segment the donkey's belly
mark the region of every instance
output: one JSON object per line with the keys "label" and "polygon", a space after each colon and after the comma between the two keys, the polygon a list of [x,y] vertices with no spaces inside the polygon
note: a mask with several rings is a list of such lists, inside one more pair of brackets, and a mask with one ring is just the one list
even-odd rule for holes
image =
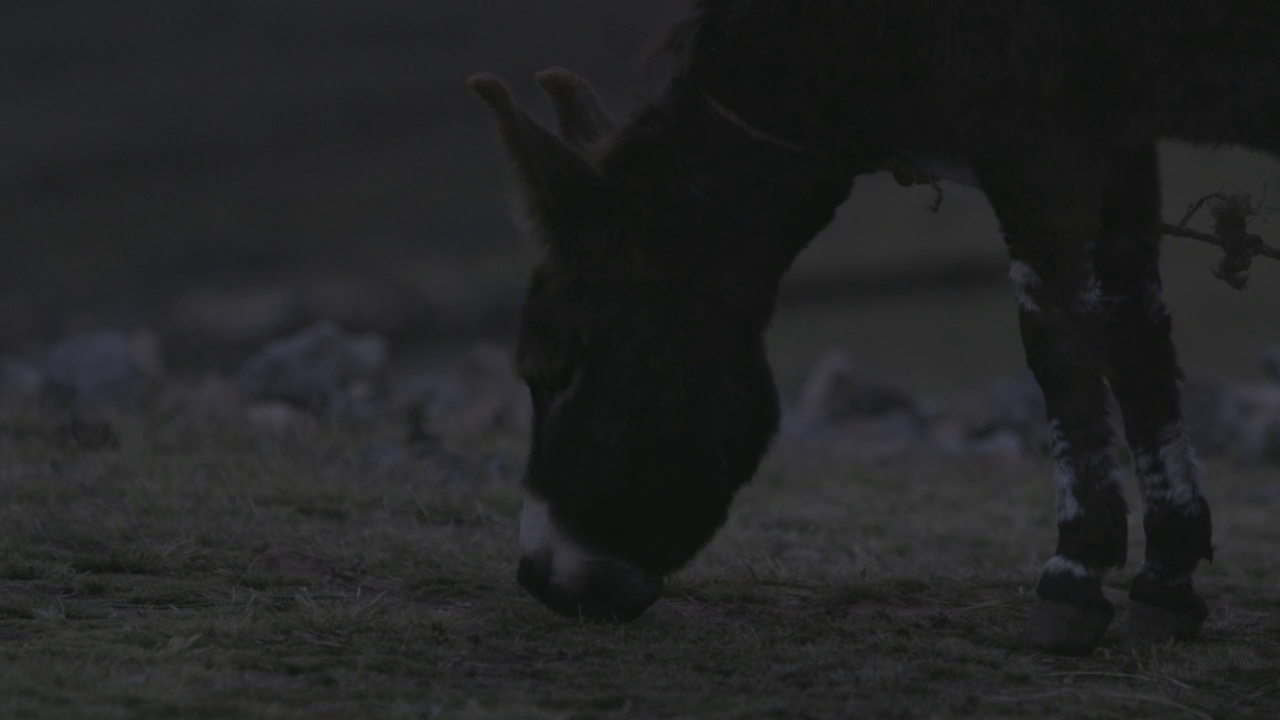
{"label": "donkey's belly", "polygon": [[975,188],[982,188],[971,165],[965,159],[953,156],[941,156],[919,155],[913,158],[914,162],[936,178]]}

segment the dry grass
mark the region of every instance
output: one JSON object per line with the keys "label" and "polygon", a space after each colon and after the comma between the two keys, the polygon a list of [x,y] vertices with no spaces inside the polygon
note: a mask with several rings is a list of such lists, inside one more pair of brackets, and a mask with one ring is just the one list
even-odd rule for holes
{"label": "dry grass", "polygon": [[[749,717],[945,718],[950,717],[1266,717],[1280,701],[1280,603],[1275,592],[1280,529],[1270,521],[1279,495],[1271,473],[1215,468],[1213,488],[1220,555],[1200,581],[1215,611],[1201,642],[1137,647],[1112,639],[1089,659],[1064,659],[1027,654],[1014,648],[1038,565],[1052,544],[1047,468],[969,461],[860,466],[833,458],[777,452],[739,501],[729,527],[692,566],[672,579],[664,600],[632,625],[582,624],[553,617],[514,586],[519,438],[454,445],[477,459],[461,472],[401,447],[402,427],[301,425],[281,435],[160,416],[109,419],[116,442],[77,443],[51,411],[9,408],[4,411],[0,476],[0,716],[17,718],[332,717],[432,718]],[[1122,577],[1112,593],[1123,606]]]}

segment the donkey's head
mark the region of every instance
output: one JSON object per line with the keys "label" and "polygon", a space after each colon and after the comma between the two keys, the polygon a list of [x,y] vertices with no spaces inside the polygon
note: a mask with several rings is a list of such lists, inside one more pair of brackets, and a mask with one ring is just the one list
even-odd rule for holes
{"label": "donkey's head", "polygon": [[[778,405],[761,338],[772,294],[752,295],[742,274],[719,270],[704,248],[729,246],[699,204],[696,191],[678,184],[655,188],[633,169],[662,162],[654,158],[632,158],[628,170],[618,170],[620,154],[634,153],[584,81],[558,68],[537,76],[557,110],[557,134],[546,130],[515,104],[501,81],[477,75],[470,84],[497,115],[501,136],[519,177],[529,228],[545,246],[545,258],[534,271],[521,314],[517,368],[533,395],[534,427],[525,480],[527,494],[521,521],[519,582],[545,604],[563,614],[626,619],[639,613],[659,596],[663,577],[685,564],[723,524],[733,493],[752,476],[777,426]],[[731,256],[718,264],[735,265]]]}

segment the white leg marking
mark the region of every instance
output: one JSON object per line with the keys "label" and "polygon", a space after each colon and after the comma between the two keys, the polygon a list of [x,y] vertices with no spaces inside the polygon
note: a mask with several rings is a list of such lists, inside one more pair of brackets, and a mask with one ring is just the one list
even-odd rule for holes
{"label": "white leg marking", "polygon": [[1055,554],[1047,562],[1044,569],[1045,574],[1058,577],[1065,576],[1083,579],[1102,577],[1102,573],[1090,569],[1081,563]]}
{"label": "white leg marking", "polygon": [[1138,477],[1145,505],[1149,508],[1159,504],[1167,504],[1191,517],[1198,516],[1202,496],[1200,481],[1203,473],[1196,453],[1188,440],[1184,422],[1178,421],[1165,427],[1160,433],[1157,448],[1145,448],[1135,454],[1135,471]]}
{"label": "white leg marking", "polygon": [[568,588],[577,587],[586,576],[588,563],[597,557],[566,536],[555,526],[546,503],[531,496],[526,496],[521,515],[519,542],[522,554],[527,557],[549,552],[551,559],[551,581],[553,585]]}
{"label": "white leg marking", "polygon": [[1093,311],[1101,309],[1104,297],[1102,286],[1100,280],[1095,276],[1091,275],[1086,283],[1085,288],[1080,292],[1079,299],[1082,309],[1089,311]]}
{"label": "white leg marking", "polygon": [[1021,260],[1011,260],[1010,265],[1009,276],[1013,289],[1016,302],[1021,309],[1027,312],[1039,312],[1040,308],[1031,296],[1031,290],[1040,285],[1040,279],[1030,265]]}
{"label": "white leg marking", "polygon": [[1077,478],[1074,466],[1070,458],[1070,445],[1066,440],[1059,421],[1055,419],[1049,423],[1049,438],[1051,454],[1055,462],[1056,508],[1058,523],[1064,523],[1078,519],[1084,513],[1075,495]]}
{"label": "white leg marking", "polygon": [[1105,451],[1083,458],[1072,457],[1072,447],[1066,439],[1059,420],[1055,419],[1049,423],[1049,438],[1051,453],[1055,463],[1056,505],[1058,523],[1070,522],[1079,518],[1084,514],[1076,495],[1081,465],[1091,470],[1106,468],[1107,476],[1104,481],[1118,488],[1124,487],[1119,468]]}

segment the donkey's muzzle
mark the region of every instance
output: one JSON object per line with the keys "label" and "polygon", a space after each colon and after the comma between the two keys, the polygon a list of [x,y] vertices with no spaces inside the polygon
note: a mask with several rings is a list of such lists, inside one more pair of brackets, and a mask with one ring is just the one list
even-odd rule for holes
{"label": "donkey's muzzle", "polygon": [[551,580],[552,557],[547,552],[533,557],[526,556],[521,559],[517,573],[517,582],[540,601],[557,613],[569,617],[581,617],[586,619],[627,621],[633,619],[658,599],[664,586],[662,577],[649,574],[621,561],[594,558],[586,564],[585,571],[569,586],[558,584]]}

